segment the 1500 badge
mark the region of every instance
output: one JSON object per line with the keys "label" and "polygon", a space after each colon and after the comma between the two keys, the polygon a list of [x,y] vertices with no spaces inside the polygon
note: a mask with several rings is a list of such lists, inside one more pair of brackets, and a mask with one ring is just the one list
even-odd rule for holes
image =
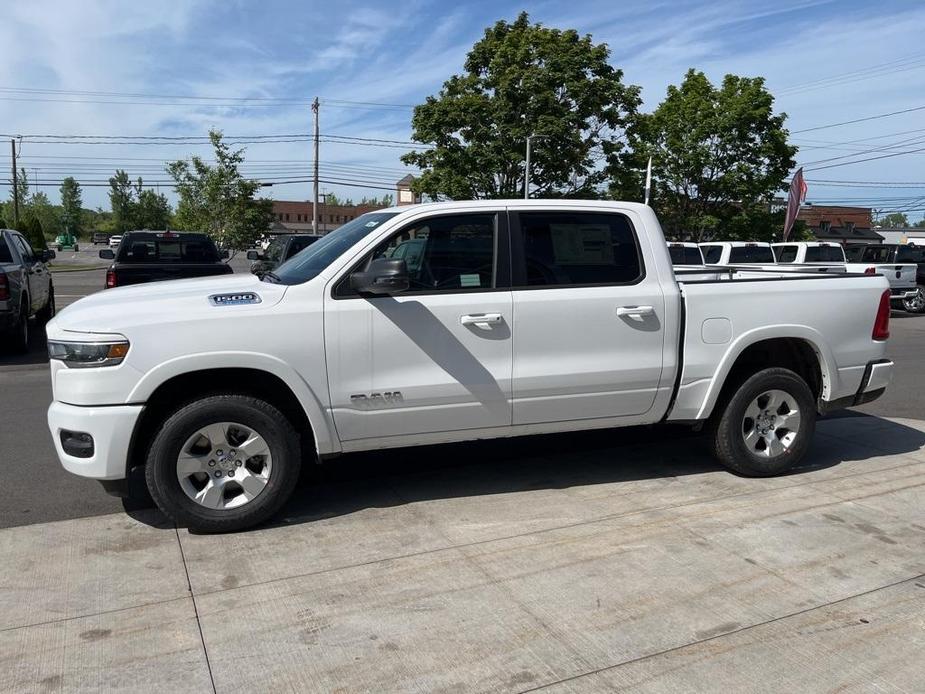
{"label": "1500 badge", "polygon": [[403,401],[402,393],[399,391],[388,391],[380,393],[358,394],[349,396],[352,404],[359,409],[380,409],[395,406]]}
{"label": "1500 badge", "polygon": [[209,296],[210,303],[214,306],[241,305],[261,303],[261,299],[258,294],[251,292],[219,294]]}

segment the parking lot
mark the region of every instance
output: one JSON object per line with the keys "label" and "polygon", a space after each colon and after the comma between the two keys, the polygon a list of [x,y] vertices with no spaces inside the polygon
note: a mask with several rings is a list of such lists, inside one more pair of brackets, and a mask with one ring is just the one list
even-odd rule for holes
{"label": "parking lot", "polygon": [[[0,508],[0,691],[135,690],[140,682],[155,691],[490,691],[719,690],[750,691],[919,690],[923,674],[920,655],[925,605],[925,373],[920,365],[925,318],[894,312],[889,355],[898,363],[895,382],[881,400],[822,421],[806,467],[786,476],[762,480],[737,477],[715,464],[699,437],[679,428],[591,432],[347,456],[311,470],[274,526],[226,536],[198,536],[170,526],[153,509],[108,497],[96,483],[66,474],[55,458],[43,417],[51,397],[42,335],[35,335],[29,355],[0,363],[0,486],[6,498]],[[103,269],[55,273],[59,307],[103,286]],[[90,250],[70,261],[94,265]]]}

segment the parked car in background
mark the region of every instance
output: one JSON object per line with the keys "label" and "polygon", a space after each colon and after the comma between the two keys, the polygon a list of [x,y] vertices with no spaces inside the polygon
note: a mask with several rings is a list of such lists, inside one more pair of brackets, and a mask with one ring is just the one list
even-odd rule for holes
{"label": "parked car in background", "polygon": [[247,259],[252,261],[251,272],[259,277],[263,277],[266,273],[271,272],[279,265],[320,239],[321,236],[302,234],[294,234],[292,235],[278,235],[271,241],[263,252],[252,250],[247,252]]}
{"label": "parked car in background", "polygon": [[782,264],[815,264],[820,263],[827,264],[844,265],[847,261],[841,244],[829,242],[784,242],[771,244],[775,256],[776,262]]}
{"label": "parked car in background", "polygon": [[860,262],[862,256],[864,251],[870,244],[856,244],[846,244],[843,248],[847,262]]}
{"label": "parked car in background", "polygon": [[[675,422],[705,428],[716,459],[743,475],[777,475],[799,465],[811,447],[817,413],[868,402],[884,393],[894,369],[886,354],[890,312],[888,283],[883,277],[852,274],[822,275],[755,268],[700,268],[701,280],[677,279],[654,211],[643,203],[533,199],[448,202],[373,212],[360,216],[283,263],[261,281],[251,274],[93,294],[72,305],[47,326],[54,399],[47,422],[59,459],[67,470],[116,488],[133,470],[143,471],[154,502],[177,523],[202,531],[231,531],[255,525],[275,514],[294,490],[303,464],[347,452],[524,435]],[[414,270],[396,251],[412,239],[421,251]]]}
{"label": "parked car in background", "polygon": [[55,316],[55,302],[53,280],[45,263],[56,256],[53,250],[34,251],[26,238],[17,231],[2,229],[0,233],[0,346],[7,346],[17,353],[27,351],[29,336],[29,319],[35,316],[43,323]]}
{"label": "parked car in background", "polygon": [[122,240],[123,236],[117,234],[109,236],[108,240],[108,244],[110,248],[115,248],[119,246]]}
{"label": "parked car in background", "polygon": [[704,260],[702,252],[699,245],[693,242],[668,242],[667,245],[673,266],[700,266],[704,265]]}
{"label": "parked car in background", "polygon": [[734,242],[712,242],[699,244],[703,255],[705,264],[710,265],[775,265],[775,259],[770,243],[762,242]]}
{"label": "parked car in background", "polygon": [[211,239],[206,234],[168,231],[161,232],[143,231],[132,231],[125,234],[121,243],[116,251],[109,249],[99,251],[100,258],[115,260],[106,272],[105,288],[168,280],[230,274],[234,271],[227,263],[221,261],[228,256],[227,252],[219,253]]}
{"label": "parked car in background", "polygon": [[93,232],[91,239],[93,245],[102,244],[109,244],[110,234],[103,232]]}
{"label": "parked car in background", "polygon": [[894,301],[908,311],[914,313],[925,313],[925,247],[908,244],[873,244],[865,247],[860,256],[860,261],[853,266],[853,271],[883,274],[889,278],[894,291]]}

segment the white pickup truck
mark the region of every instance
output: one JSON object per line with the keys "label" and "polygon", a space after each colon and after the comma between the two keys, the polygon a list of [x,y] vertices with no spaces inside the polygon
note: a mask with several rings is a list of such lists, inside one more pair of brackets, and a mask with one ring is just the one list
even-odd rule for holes
{"label": "white pickup truck", "polygon": [[324,237],[261,279],[249,274],[118,288],[87,297],[62,310],[47,328],[54,398],[47,420],[62,466],[73,473],[100,480],[113,489],[140,465],[157,506],[177,522],[204,531],[238,530],[269,518],[291,494],[302,464],[347,452],[466,440],[670,422],[705,426],[717,459],[742,475],[776,475],[798,464],[809,449],[817,413],[873,400],[887,388],[894,366],[885,356],[889,316],[889,283],[880,275],[807,275],[722,269],[678,281],[654,211],[642,204],[596,201],[520,200],[438,203],[371,212]]}

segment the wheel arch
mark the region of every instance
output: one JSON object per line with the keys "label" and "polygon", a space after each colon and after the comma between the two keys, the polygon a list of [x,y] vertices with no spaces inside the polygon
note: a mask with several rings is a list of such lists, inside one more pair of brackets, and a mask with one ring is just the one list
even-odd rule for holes
{"label": "wheel arch", "polygon": [[797,373],[807,382],[817,402],[828,398],[832,390],[833,379],[837,378],[834,359],[818,331],[801,326],[788,326],[786,331],[768,330],[756,331],[740,338],[725,354],[712,380],[696,419],[700,420],[709,418],[720,401],[751,375],[765,368],[776,367],[787,368]]}
{"label": "wheel arch", "polygon": [[127,458],[127,472],[144,463],[147,446],[165,416],[180,405],[205,396],[221,393],[249,395],[263,399],[280,409],[301,433],[309,433],[308,437],[303,436],[303,457],[307,458],[339,452],[340,447],[318,400],[299,377],[287,368],[266,368],[266,364],[251,366],[225,365],[213,356],[206,362],[194,359],[179,360],[186,368],[174,363],[170,369],[164,365],[154,372],[149,372],[130,394],[129,402],[144,403],[144,408],[134,428]]}

